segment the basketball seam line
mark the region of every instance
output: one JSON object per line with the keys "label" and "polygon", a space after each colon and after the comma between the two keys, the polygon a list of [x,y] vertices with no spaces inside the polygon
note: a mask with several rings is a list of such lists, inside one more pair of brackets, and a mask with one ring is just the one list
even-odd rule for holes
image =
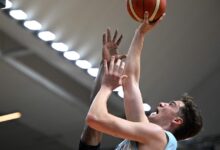
{"label": "basketball seam line", "polygon": [[140,22],[143,20],[139,17],[138,16],[135,12],[133,7],[132,0],[129,0],[129,6],[132,13],[135,18]]}
{"label": "basketball seam line", "polygon": [[149,21],[153,21],[159,9],[160,4],[160,0],[157,0],[156,3],[156,5],[153,13],[149,19]]}

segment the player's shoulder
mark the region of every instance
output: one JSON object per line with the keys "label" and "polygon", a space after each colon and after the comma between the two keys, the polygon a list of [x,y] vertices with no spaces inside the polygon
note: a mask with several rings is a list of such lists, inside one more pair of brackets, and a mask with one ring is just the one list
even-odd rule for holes
{"label": "player's shoulder", "polygon": [[145,128],[146,130],[145,129],[146,135],[146,143],[150,142],[150,143],[152,142],[156,144],[163,145],[165,146],[167,142],[166,134],[164,129],[160,126],[156,124],[152,123],[148,123]]}

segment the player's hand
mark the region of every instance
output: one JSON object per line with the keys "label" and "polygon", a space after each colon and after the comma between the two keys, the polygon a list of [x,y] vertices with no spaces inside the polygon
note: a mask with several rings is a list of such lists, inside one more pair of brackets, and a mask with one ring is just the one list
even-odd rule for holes
{"label": "player's hand", "polygon": [[149,13],[146,11],[144,15],[144,20],[143,21],[138,28],[138,30],[139,32],[144,34],[149,31],[161,21],[165,15],[165,13],[155,22],[150,22],[149,19]]}
{"label": "player's hand", "polygon": [[116,88],[117,87],[122,85],[122,81],[128,76],[126,75],[124,75],[125,62],[120,59],[116,59],[115,56],[112,56],[110,60],[110,63],[107,63],[107,60],[104,60],[104,75],[102,85],[103,85],[111,89],[112,90]]}
{"label": "player's hand", "polygon": [[118,32],[116,29],[113,37],[112,39],[111,34],[111,33],[109,28],[108,27],[106,33],[103,34],[103,44],[102,57],[103,61],[104,59],[108,61],[106,62],[109,62],[111,58],[111,56],[116,56],[114,57],[119,58],[121,59],[127,57],[124,55],[119,55],[118,52],[118,47],[121,42],[123,35],[122,37],[122,33],[118,38]]}

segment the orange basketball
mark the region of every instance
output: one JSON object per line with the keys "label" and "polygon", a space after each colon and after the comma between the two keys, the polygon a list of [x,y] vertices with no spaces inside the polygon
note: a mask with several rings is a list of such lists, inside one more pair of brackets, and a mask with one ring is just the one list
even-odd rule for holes
{"label": "orange basketball", "polygon": [[156,21],[157,20],[165,13],[166,7],[166,0],[127,0],[127,9],[131,17],[135,20],[139,22],[142,22],[144,18],[144,12],[147,11],[148,11],[149,15],[149,21],[152,22]]}

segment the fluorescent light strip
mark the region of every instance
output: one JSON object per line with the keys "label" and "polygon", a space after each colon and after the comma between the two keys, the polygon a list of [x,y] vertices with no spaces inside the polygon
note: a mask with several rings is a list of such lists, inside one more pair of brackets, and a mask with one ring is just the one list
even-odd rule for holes
{"label": "fluorescent light strip", "polygon": [[33,31],[40,30],[42,29],[42,25],[38,22],[35,20],[29,20],[31,21],[26,21],[24,22],[24,26],[30,30],[35,30]]}
{"label": "fluorescent light strip", "polygon": [[123,90],[122,86],[120,86],[116,88],[112,91],[114,91],[118,92],[119,91],[123,91]]}
{"label": "fluorescent light strip", "polygon": [[89,68],[87,71],[89,75],[91,75],[93,77],[97,77],[99,70],[98,68]]}
{"label": "fluorescent light strip", "polygon": [[51,47],[56,50],[62,52],[68,51],[69,48],[68,47],[66,44],[60,42],[60,43],[55,42],[51,44]]}
{"label": "fluorescent light strip", "polygon": [[17,20],[23,20],[27,19],[27,15],[24,11],[20,10],[11,10],[9,13],[11,17],[12,17]]}
{"label": "fluorescent light strip", "polygon": [[64,52],[63,55],[66,59],[71,60],[77,60],[81,57],[80,56],[77,52],[73,51],[66,51],[68,52]]}
{"label": "fluorescent light strip", "polygon": [[123,90],[119,90],[121,91],[118,91],[118,95],[122,98],[124,98],[124,94]]}
{"label": "fluorescent light strip", "polygon": [[8,9],[12,8],[12,4],[13,5],[11,1],[7,0],[6,1],[6,7],[2,9]]}
{"label": "fluorescent light strip", "polygon": [[82,69],[87,69],[91,68],[91,63],[86,60],[77,60],[76,63],[76,65]]}
{"label": "fluorescent light strip", "polygon": [[116,88],[112,91],[117,92],[118,95],[122,98],[124,98],[124,95],[123,88],[124,87],[120,86]]}
{"label": "fluorescent light strip", "polygon": [[145,111],[150,111],[151,110],[151,106],[149,104],[145,103],[143,104],[144,110]]}
{"label": "fluorescent light strip", "polygon": [[[76,60],[76,65],[82,69],[87,69],[88,74],[94,77],[96,77],[98,74],[98,68],[91,68],[91,63],[86,60],[77,60],[81,57],[80,56],[77,52],[73,51],[68,51],[68,49],[69,49],[67,45],[63,43],[57,43],[55,42],[51,44],[51,47],[56,50],[62,52],[64,52],[63,56],[67,59],[70,60]],[[49,31],[42,31],[38,33],[38,37],[42,40],[46,42],[55,40],[56,36],[55,34]],[[25,27],[30,30],[37,31],[42,29],[42,25],[38,22],[35,20],[28,20],[30,21],[25,21],[24,24]],[[27,14],[21,10],[12,10],[9,13],[14,19],[19,20],[24,20],[28,18]],[[8,8],[7,9],[12,7],[12,3],[8,0],[7,1],[6,8],[4,9]]]}
{"label": "fluorescent light strip", "polygon": [[39,32],[38,35],[39,38],[44,41],[51,41],[55,39],[56,38],[55,34],[49,31],[41,31],[43,32]]}
{"label": "fluorescent light strip", "polygon": [[21,117],[21,113],[20,112],[16,112],[14,113],[9,114],[1,116],[0,117],[0,122],[10,121],[11,120],[17,119]]}

